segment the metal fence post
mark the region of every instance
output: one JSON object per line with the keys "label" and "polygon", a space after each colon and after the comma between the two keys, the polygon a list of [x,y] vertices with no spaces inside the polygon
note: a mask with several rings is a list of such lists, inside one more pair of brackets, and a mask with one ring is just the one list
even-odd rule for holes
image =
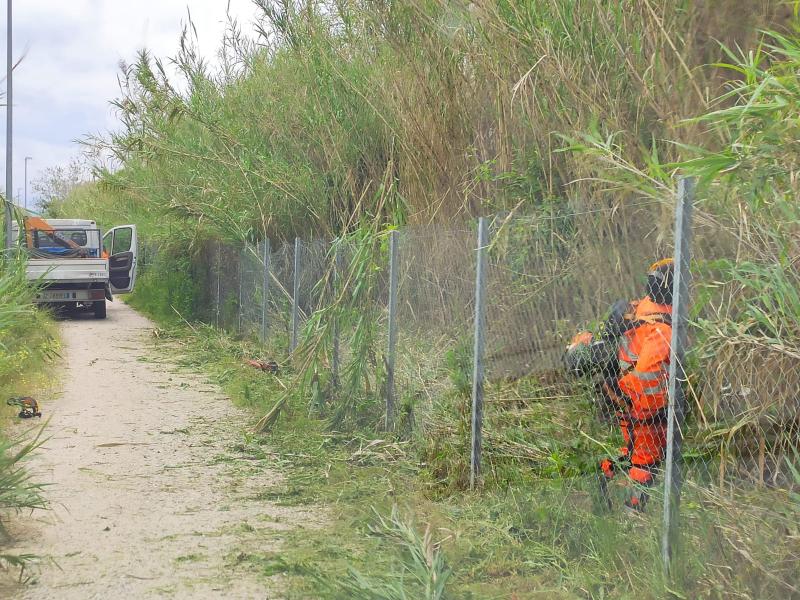
{"label": "metal fence post", "polygon": [[263,256],[262,254],[263,266],[262,297],[261,316],[261,338],[263,344],[267,341],[268,326],[267,318],[269,287],[270,263],[271,252],[270,251],[270,239],[265,237],[263,244]]}
{"label": "metal fence post", "polygon": [[484,382],[484,366],[483,361],[485,317],[486,267],[486,255],[488,243],[488,221],[481,216],[478,223],[478,239],[476,266],[473,369],[472,410],[471,421],[470,489],[474,490],[479,480],[481,463]]}
{"label": "metal fence post", "polygon": [[216,328],[220,327],[221,294],[221,244],[217,241],[217,256],[216,265],[217,269],[216,276],[216,300],[215,323]]}
{"label": "metal fence post", "polygon": [[242,329],[243,313],[243,300],[244,276],[243,278],[246,252],[246,246],[239,252],[238,265],[238,291],[237,314],[237,332],[241,333]]}
{"label": "metal fence post", "polygon": [[296,237],[294,247],[294,262],[293,285],[291,328],[290,353],[293,353],[297,346],[298,341],[299,323],[299,307],[300,269],[300,254],[301,242],[299,237]]}
{"label": "metal fence post", "polygon": [[[332,350],[331,373],[333,389],[337,393],[339,389],[340,351],[340,338],[339,319],[334,309]],[[341,277],[341,264],[342,260],[341,251],[341,246],[337,244],[334,255],[333,278],[333,296],[334,302],[338,301],[338,296],[340,291]]]}
{"label": "metal fence post", "polygon": [[687,339],[687,329],[690,279],[691,236],[695,183],[694,178],[681,178],[678,183],[675,215],[674,270],[672,331],[668,392],[669,401],[668,410],[667,451],[665,469],[662,544],[662,557],[665,573],[669,576],[672,571],[673,552],[679,533],[679,507],[682,483],[681,460],[682,429],[685,412],[685,382],[684,361]]}
{"label": "metal fence post", "polygon": [[389,277],[390,281],[389,294],[388,336],[386,360],[386,429],[390,431],[394,428],[394,416],[395,398],[394,381],[396,357],[397,327],[397,303],[399,276],[398,269],[398,259],[399,234],[398,230],[392,230],[389,237]]}

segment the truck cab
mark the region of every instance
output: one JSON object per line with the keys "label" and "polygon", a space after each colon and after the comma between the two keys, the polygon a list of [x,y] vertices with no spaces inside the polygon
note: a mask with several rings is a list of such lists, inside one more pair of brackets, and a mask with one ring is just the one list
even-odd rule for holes
{"label": "truck cab", "polygon": [[23,217],[22,238],[17,223],[12,226],[12,237],[26,254],[28,261],[26,271],[28,279],[41,285],[35,301],[42,304],[92,311],[96,318],[106,318],[106,300],[113,301],[113,295],[132,291],[135,283],[137,260],[137,238],[135,225],[125,225],[113,228],[103,235],[95,221],[79,219],[45,219],[35,216]]}

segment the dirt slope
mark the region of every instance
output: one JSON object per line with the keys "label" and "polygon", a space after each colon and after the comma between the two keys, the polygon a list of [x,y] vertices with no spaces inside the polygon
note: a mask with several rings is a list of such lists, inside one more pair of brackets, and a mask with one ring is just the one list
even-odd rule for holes
{"label": "dirt slope", "polygon": [[50,438],[31,464],[38,480],[52,484],[46,492],[53,510],[16,519],[10,530],[19,543],[10,552],[31,552],[51,560],[25,586],[0,586],[0,597],[77,599],[102,598],[281,598],[281,580],[263,576],[272,552],[278,551],[283,531],[314,520],[297,509],[277,506],[257,499],[280,481],[267,459],[240,452],[244,416],[213,386],[196,376],[179,374],[148,341],[153,324],[117,300],[109,306],[107,320],[77,319],[62,322],[64,367],[62,394],[43,402],[44,415],[53,417],[48,430]]}

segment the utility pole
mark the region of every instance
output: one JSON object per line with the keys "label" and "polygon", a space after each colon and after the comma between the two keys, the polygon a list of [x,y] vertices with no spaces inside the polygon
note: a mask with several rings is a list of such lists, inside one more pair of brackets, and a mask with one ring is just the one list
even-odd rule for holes
{"label": "utility pole", "polygon": [[32,160],[32,157],[26,156],[24,160],[24,207],[27,211],[28,207],[28,161]]}
{"label": "utility pole", "polygon": [[7,119],[6,142],[6,167],[5,204],[5,249],[11,249],[12,218],[11,195],[13,188],[12,165],[12,139],[13,107],[13,83],[12,78],[13,74],[12,53],[12,0],[7,0],[7,70],[6,113]]}

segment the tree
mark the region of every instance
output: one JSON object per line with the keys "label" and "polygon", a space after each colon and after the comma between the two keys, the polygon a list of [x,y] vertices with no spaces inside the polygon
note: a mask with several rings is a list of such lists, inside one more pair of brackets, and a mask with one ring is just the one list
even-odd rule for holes
{"label": "tree", "polygon": [[47,168],[43,171],[41,176],[31,182],[31,187],[38,199],[40,211],[45,212],[66,199],[69,194],[78,186],[90,180],[89,169],[84,161],[74,157],[65,167],[61,165]]}

